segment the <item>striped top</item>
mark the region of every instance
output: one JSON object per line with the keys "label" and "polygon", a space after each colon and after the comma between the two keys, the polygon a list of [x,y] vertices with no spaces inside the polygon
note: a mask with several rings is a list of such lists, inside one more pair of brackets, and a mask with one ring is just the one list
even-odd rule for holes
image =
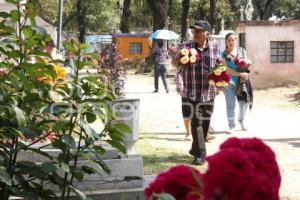
{"label": "striped top", "polygon": [[[206,102],[213,101],[217,93],[217,89],[215,86],[209,85],[209,81],[208,77],[216,63],[216,60],[219,59],[219,51],[216,43],[208,42],[207,47],[203,49],[197,48],[195,42],[185,44],[185,47],[195,48],[199,54],[199,58],[196,63],[195,63],[190,66],[182,68],[178,75],[182,80],[182,96],[189,99],[193,101]],[[176,83],[179,84],[181,83]]]}

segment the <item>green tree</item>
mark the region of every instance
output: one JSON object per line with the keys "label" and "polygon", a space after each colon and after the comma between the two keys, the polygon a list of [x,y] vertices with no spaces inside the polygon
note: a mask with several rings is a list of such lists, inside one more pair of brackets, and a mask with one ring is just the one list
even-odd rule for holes
{"label": "green tree", "polygon": [[169,0],[147,0],[150,7],[152,11],[153,15],[153,31],[155,31],[159,29],[163,29],[167,28],[168,24],[168,16],[169,4]]}
{"label": "green tree", "polygon": [[255,7],[257,12],[258,12],[259,19],[262,20],[267,20],[272,16],[272,12],[274,4],[276,0],[254,0],[253,3]]}
{"label": "green tree", "polygon": [[[221,20],[224,19],[227,28],[229,29],[233,27],[234,18],[235,14],[232,10],[230,4],[228,0],[225,0],[221,1],[217,1],[216,6],[216,25],[215,30],[217,34],[221,30],[219,29],[221,22]],[[193,19],[201,19],[209,21],[210,19],[210,0],[199,0],[197,1],[192,1],[191,4],[190,18]]]}

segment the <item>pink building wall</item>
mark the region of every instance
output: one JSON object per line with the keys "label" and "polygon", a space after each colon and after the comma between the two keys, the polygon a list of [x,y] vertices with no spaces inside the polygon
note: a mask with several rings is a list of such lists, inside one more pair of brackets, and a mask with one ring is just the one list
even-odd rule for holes
{"label": "pink building wall", "polygon": [[[291,83],[300,82],[300,20],[294,20],[290,21],[285,21],[276,23],[272,21],[259,21],[237,22],[237,34],[242,33],[246,33],[246,49],[248,57],[252,61],[253,65],[252,75],[251,79],[255,88],[258,89],[276,86],[285,85]],[[270,58],[270,41],[294,41],[294,63],[271,63]]]}

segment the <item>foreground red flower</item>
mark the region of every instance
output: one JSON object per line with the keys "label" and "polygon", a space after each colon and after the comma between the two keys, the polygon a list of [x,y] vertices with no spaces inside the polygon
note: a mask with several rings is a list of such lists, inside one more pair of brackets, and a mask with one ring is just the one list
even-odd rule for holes
{"label": "foreground red flower", "polygon": [[279,200],[279,190],[281,179],[279,168],[276,161],[275,155],[271,148],[264,144],[260,139],[254,138],[246,139],[230,138],[220,146],[220,151],[211,156],[207,157],[208,165],[208,169],[205,174],[201,174],[195,169],[191,167],[182,165],[174,167],[158,176],[155,181],[146,188],[145,192],[147,200],[157,200],[157,194],[164,193],[169,193],[177,200]]}
{"label": "foreground red flower", "polygon": [[260,140],[256,138],[248,139],[231,138],[222,144],[219,152],[206,158],[209,164],[209,168],[203,177],[204,187],[203,191],[204,199],[211,200],[221,199],[236,200],[279,200],[279,190],[281,178],[279,168],[276,161],[274,152],[265,144]]}
{"label": "foreground red flower", "polygon": [[201,175],[199,171],[192,167],[184,165],[180,165],[172,168],[167,171],[162,173],[158,175],[154,182],[151,183],[145,190],[146,200],[156,200],[155,194],[164,193],[168,193],[172,195],[176,200],[196,200],[200,199],[201,193],[200,189],[201,187],[201,183],[200,181]]}

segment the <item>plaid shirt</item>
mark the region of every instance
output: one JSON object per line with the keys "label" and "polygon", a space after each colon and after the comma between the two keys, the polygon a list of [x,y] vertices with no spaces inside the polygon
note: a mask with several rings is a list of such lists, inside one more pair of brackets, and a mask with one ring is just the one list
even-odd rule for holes
{"label": "plaid shirt", "polygon": [[[217,89],[215,86],[209,85],[208,75],[212,70],[215,65],[219,55],[217,44],[212,42],[208,42],[208,46],[202,50],[196,48],[195,43],[189,43],[184,46],[186,47],[195,48],[199,55],[199,59],[196,63],[191,65],[190,67],[186,67],[180,71],[177,75],[178,79],[182,78],[182,86],[177,85],[177,88],[182,88],[182,96],[191,100],[201,102],[206,102],[213,101],[217,93]],[[178,81],[177,80],[177,84],[180,84]],[[179,57],[179,52],[178,55]]]}

